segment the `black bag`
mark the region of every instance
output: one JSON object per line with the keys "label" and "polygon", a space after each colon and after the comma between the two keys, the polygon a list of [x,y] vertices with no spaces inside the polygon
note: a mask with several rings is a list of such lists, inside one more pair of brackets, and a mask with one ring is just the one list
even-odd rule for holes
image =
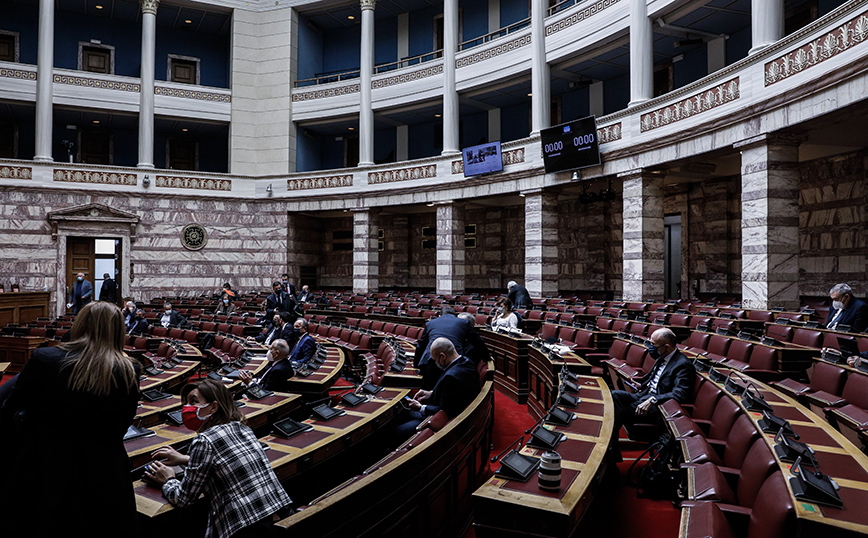
{"label": "black bag", "polygon": [[199,345],[199,349],[203,352],[209,349],[214,346],[216,339],[213,333],[206,333],[201,339]]}
{"label": "black bag", "polygon": [[676,498],[680,479],[679,471],[680,453],[678,442],[667,434],[649,447],[636,459],[628,471],[628,478],[632,476],[633,469],[645,455],[649,455],[649,459],[639,472],[636,484],[637,497],[641,498],[674,500]]}

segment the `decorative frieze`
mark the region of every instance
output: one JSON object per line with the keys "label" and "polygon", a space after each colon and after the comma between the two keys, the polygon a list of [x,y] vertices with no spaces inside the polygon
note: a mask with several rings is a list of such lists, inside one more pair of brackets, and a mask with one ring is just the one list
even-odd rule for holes
{"label": "decorative frieze", "polygon": [[434,178],[437,176],[437,168],[436,164],[401,169],[370,172],[368,175],[368,184],[377,184],[419,179]]}
{"label": "decorative frieze", "polygon": [[155,187],[176,188],[201,190],[222,191],[232,191],[232,181],[227,179],[198,178],[194,177],[172,176],[164,176],[158,175],[155,179]]}
{"label": "decorative frieze", "polygon": [[87,183],[105,185],[116,185],[133,186],[137,185],[137,178],[136,174],[130,173],[131,174],[112,172],[101,172],[67,169],[54,169],[53,178],[54,182],[66,182]]}
{"label": "decorative frieze", "polygon": [[531,36],[528,34],[496,46],[456,60],[456,68],[461,68],[470,65],[488,60],[495,57],[515,50],[528,45],[531,43]]}
{"label": "decorative frieze", "polygon": [[215,102],[222,102],[227,103],[231,102],[231,96],[227,94],[221,94],[217,93],[182,89],[178,89],[162,87],[156,87],[154,91],[155,95],[159,95],[206,101]]}
{"label": "decorative frieze", "polygon": [[131,92],[135,93],[139,93],[141,89],[140,84],[113,81],[64,75],[54,75],[53,81],[56,83],[76,86],[114,90]]}
{"label": "decorative frieze", "polygon": [[589,5],[581,9],[572,15],[564,18],[550,25],[546,26],[545,35],[548,36],[560,31],[564,30],[589,18],[618,3],[621,0],[600,0]]}
{"label": "decorative frieze", "polygon": [[4,68],[0,70],[0,78],[11,78],[27,80],[37,80],[37,71],[30,71],[14,69],[8,69]]}
{"label": "decorative frieze", "polygon": [[9,179],[19,179],[28,180],[32,179],[32,167],[14,166],[0,166],[0,178]]}
{"label": "decorative frieze", "polygon": [[325,188],[348,187],[353,185],[353,177],[351,173],[346,175],[341,175],[312,178],[287,180],[287,190],[290,191]]}
{"label": "decorative frieze", "polygon": [[443,64],[437,65],[394,76],[378,79],[372,81],[372,89],[376,89],[430,77],[436,75],[443,73]]}
{"label": "decorative frieze", "polygon": [[[525,148],[520,148],[501,153],[502,163],[504,166],[525,162]],[[452,161],[451,166],[452,174],[460,174],[464,172],[463,160]]]}
{"label": "decorative frieze", "polygon": [[641,131],[645,132],[671,124],[697,115],[735,100],[740,97],[739,82],[738,77],[717,86],[667,106],[642,115],[641,120]]}
{"label": "decorative frieze", "polygon": [[622,127],[621,122],[603,127],[597,129],[598,139],[599,144],[620,140],[622,137]]}
{"label": "decorative frieze", "polygon": [[852,47],[865,42],[868,37],[868,12],[865,12],[813,41],[794,50],[764,65],[765,78],[765,86],[769,86],[808,69],[844,52]]}
{"label": "decorative frieze", "polygon": [[301,93],[294,93],[292,97],[292,102],[299,102],[334,97],[350,94],[357,93],[360,91],[360,84],[355,84]]}

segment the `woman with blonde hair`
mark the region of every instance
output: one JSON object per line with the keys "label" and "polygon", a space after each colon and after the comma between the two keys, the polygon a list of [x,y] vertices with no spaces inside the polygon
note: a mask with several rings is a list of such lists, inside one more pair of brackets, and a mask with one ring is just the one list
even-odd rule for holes
{"label": "woman with blonde hair", "polygon": [[2,408],[3,444],[7,472],[0,476],[0,504],[11,517],[4,518],[3,536],[39,536],[80,531],[92,536],[114,536],[134,533],[137,515],[128,459],[123,441],[124,435],[134,419],[139,398],[138,374],[133,362],[123,351],[125,328],[122,312],[115,304],[93,301],[80,310],[70,331],[70,341],[57,346],[36,349],[20,373],[14,389]]}

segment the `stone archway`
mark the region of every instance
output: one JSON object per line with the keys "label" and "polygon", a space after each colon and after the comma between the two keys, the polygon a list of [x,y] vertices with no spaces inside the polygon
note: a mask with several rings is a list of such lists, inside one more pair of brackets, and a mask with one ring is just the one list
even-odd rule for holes
{"label": "stone archway", "polygon": [[51,225],[52,237],[56,242],[57,266],[55,296],[51,308],[59,317],[65,313],[65,287],[67,267],[67,238],[72,237],[90,237],[94,238],[115,237],[120,239],[122,243],[120,263],[123,277],[119,291],[122,297],[130,296],[131,258],[130,253],[131,245],[136,239],[136,227],[140,220],[138,215],[106,206],[97,202],[50,212],[47,218]]}

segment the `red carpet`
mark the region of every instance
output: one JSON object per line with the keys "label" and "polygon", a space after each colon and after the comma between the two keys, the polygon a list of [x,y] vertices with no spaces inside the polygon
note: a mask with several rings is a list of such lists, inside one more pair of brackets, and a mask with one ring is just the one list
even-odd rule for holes
{"label": "red carpet", "polygon": [[[577,534],[584,536],[599,536],[633,538],[640,536],[644,538],[668,538],[678,535],[680,520],[680,510],[676,509],[670,501],[656,501],[637,498],[635,487],[626,485],[626,473],[633,460],[644,450],[645,446],[621,446],[625,461],[617,465],[619,472],[619,480],[612,475],[607,476],[581,523]],[[528,413],[526,406],[517,404],[499,392],[495,390],[495,415],[492,457],[497,455],[523,435],[528,438],[523,432],[535,423]],[[464,538],[473,538],[475,534],[471,526]],[[634,469],[634,479],[638,470]],[[627,436],[622,432],[622,438]]]}

